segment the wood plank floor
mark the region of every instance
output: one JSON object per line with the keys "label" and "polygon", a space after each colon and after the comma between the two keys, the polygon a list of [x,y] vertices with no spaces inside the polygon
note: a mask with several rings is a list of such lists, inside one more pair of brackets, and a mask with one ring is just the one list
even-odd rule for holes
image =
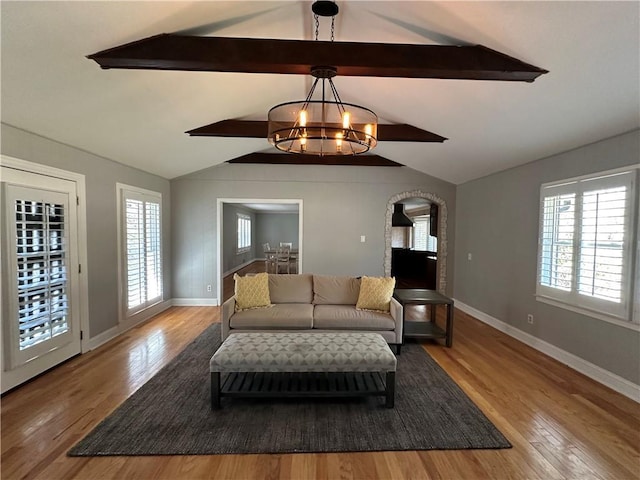
{"label": "wood plank floor", "polygon": [[[326,454],[247,455],[68,458],[65,452],[137,389],[209,325],[219,320],[219,307],[173,307],[150,321],[90,353],[77,357],[3,397],[1,411],[1,478],[6,479],[342,479],[592,479],[640,479],[640,405],[608,389],[459,311],[455,311],[454,347],[449,349],[435,343],[424,343],[426,349],[508,438],[515,448],[504,450],[424,451]],[[444,308],[437,311],[438,322],[443,321]]]}

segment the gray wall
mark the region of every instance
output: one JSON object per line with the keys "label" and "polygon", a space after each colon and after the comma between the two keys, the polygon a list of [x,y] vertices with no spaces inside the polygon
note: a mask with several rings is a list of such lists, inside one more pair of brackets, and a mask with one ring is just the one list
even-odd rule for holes
{"label": "gray wall", "polygon": [[168,180],[123,165],[89,153],[4,124],[1,124],[2,145],[1,149],[2,154],[24,160],[51,166],[85,175],[87,197],[86,201],[87,221],[88,281],[90,338],[111,328],[118,325],[118,280],[116,183],[122,183],[159,192],[163,195],[163,270],[164,299],[171,299],[171,268],[170,255],[171,251],[170,234],[171,221],[170,214],[170,185]]}
{"label": "gray wall", "polygon": [[254,212],[246,208],[234,204],[224,203],[223,208],[223,272],[228,272],[241,265],[255,258],[257,253],[260,249],[256,249],[256,235],[255,228],[252,229],[252,246],[249,251],[237,254],[237,213],[243,213],[251,217],[252,227],[256,224],[256,216]]}
{"label": "gray wall", "polygon": [[291,242],[294,249],[299,248],[299,213],[256,213],[256,222],[255,226],[256,240],[256,257],[262,258],[262,244],[269,243],[272,248],[279,246],[280,242]]}
{"label": "gray wall", "polygon": [[[455,194],[456,190],[454,185],[405,167],[299,166],[222,164],[172,181],[173,255],[173,298],[217,298],[216,259],[217,252],[216,229],[216,198],[265,199],[302,199],[303,244],[302,263],[304,272],[345,275],[384,275],[385,217],[388,200],[395,194],[418,189],[438,195],[447,202],[450,217],[449,228],[450,246],[454,246]],[[451,247],[448,264],[449,286],[453,278],[453,252]],[[216,286],[211,293],[206,292],[207,283]],[[366,235],[366,243],[360,243],[360,235]]]}
{"label": "gray wall", "polygon": [[[454,298],[468,305],[637,384],[640,384],[640,333],[632,330],[560,308],[536,301],[537,248],[540,186],[544,183],[636,164],[640,158],[640,131],[635,131],[460,185],[457,190]],[[529,313],[534,314],[534,325],[528,324],[526,318]],[[467,253],[472,253],[472,261],[467,260]]]}

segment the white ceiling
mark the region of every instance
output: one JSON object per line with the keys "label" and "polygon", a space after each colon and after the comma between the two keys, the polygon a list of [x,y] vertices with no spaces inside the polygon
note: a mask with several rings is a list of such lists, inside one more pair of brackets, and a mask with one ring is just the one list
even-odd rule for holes
{"label": "white ceiling", "polygon": [[[460,183],[640,127],[640,2],[524,2],[339,1],[340,12],[336,19],[336,41],[442,44],[481,44],[550,71],[532,83],[421,79],[338,77],[334,80],[343,100],[371,107],[385,122],[410,124],[449,138],[444,144],[380,142],[374,153],[451,182]],[[252,152],[274,150],[265,139],[191,138],[183,132],[217,121],[234,118],[265,120],[268,109],[279,103],[304,98],[310,82],[306,76],[228,73],[102,70],[86,55],[156,34],[181,31],[201,35],[268,38],[313,39],[311,2],[167,2],[1,1],[2,78],[1,117],[3,122],[170,179]],[[329,25],[326,20],[320,24],[320,40],[328,40]]]}

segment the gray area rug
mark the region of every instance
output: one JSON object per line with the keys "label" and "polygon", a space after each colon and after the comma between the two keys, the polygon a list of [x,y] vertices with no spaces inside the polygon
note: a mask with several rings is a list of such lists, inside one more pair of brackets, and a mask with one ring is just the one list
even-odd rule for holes
{"label": "gray area rug", "polygon": [[213,324],[173,360],[137,391],[68,452],[70,456],[241,454],[258,453],[333,452],[453,449],[495,449],[512,447],[507,440],[453,381],[418,344],[405,344],[397,361],[395,409],[384,408],[382,397],[343,399],[222,399],[222,409],[215,411],[210,410],[209,376],[209,359],[221,343],[219,324]]}

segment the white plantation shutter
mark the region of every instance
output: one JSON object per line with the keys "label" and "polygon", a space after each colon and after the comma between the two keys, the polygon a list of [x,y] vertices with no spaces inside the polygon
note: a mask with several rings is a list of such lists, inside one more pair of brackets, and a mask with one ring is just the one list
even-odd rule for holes
{"label": "white plantation shutter", "polygon": [[144,258],[144,202],[132,199],[125,199],[126,223],[126,246],[127,272],[126,276],[127,280],[127,309],[134,308],[144,303],[146,285],[143,266]]}
{"label": "white plantation shutter", "polygon": [[633,201],[636,170],[588,178],[582,178],[560,184],[546,185],[541,188],[541,219],[539,245],[538,282],[537,294],[572,305],[626,320],[630,319],[631,292],[633,272],[632,249],[634,240],[633,221]]}
{"label": "white plantation shutter", "polygon": [[65,206],[61,204],[23,200],[15,200],[17,281],[19,324],[19,350],[25,350],[69,331],[68,317],[69,311],[67,292],[67,261],[65,235]]}
{"label": "white plantation shutter", "polygon": [[430,217],[428,215],[422,216],[414,217],[413,238],[413,249],[420,251],[424,251],[437,252],[437,238],[429,235],[430,229]]}
{"label": "white plantation shutter", "polygon": [[624,286],[623,259],[625,251],[625,236],[629,236],[629,220],[626,207],[629,194],[629,188],[625,186],[619,186],[588,191],[583,194],[580,253],[580,265],[578,283],[578,289],[581,294],[604,299],[618,303],[622,301]]}
{"label": "white plantation shutter", "polygon": [[576,197],[575,193],[564,193],[554,192],[552,188],[550,192],[546,192],[544,197],[542,211],[542,230],[540,272],[540,285],[556,288],[567,291],[571,290],[573,279],[574,236]]}
{"label": "white plantation shutter", "polygon": [[125,300],[127,313],[131,314],[159,302],[162,298],[161,215],[161,198],[159,194],[153,195],[123,189],[124,227],[124,257],[125,287],[126,291]]}
{"label": "white plantation shutter", "polygon": [[249,251],[251,247],[251,219],[248,215],[242,214],[237,214],[237,250],[239,253]]}

